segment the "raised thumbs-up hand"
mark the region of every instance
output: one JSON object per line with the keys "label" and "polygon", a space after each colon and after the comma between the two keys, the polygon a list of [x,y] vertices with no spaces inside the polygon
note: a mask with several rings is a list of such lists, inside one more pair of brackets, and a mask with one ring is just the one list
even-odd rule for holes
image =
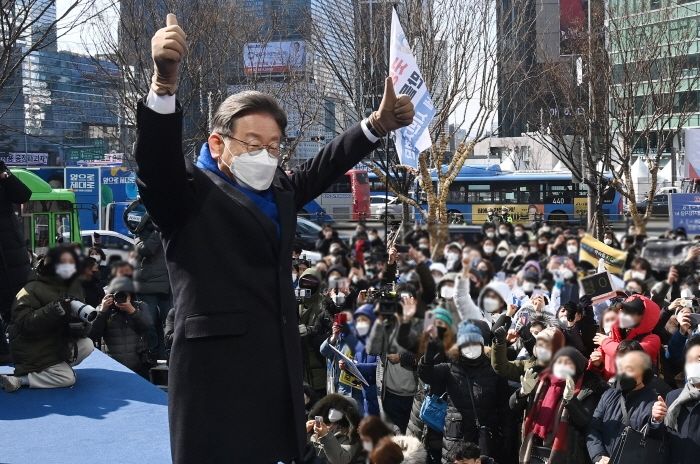
{"label": "raised thumbs-up hand", "polygon": [[409,96],[405,95],[401,95],[397,96],[394,90],[392,78],[387,77],[382,101],[378,110],[373,112],[369,118],[371,126],[382,136],[383,136],[396,129],[408,126],[412,123],[415,113],[414,106]]}
{"label": "raised thumbs-up hand", "polygon": [[668,408],[663,397],[662,396],[658,396],[657,400],[654,404],[652,408],[652,420],[658,423],[663,422],[666,416]]}
{"label": "raised thumbs-up hand", "polygon": [[157,95],[174,95],[178,87],[179,67],[187,52],[186,35],[178,24],[176,16],[172,13],[167,15],[166,22],[166,27],[162,28],[157,31],[152,39],[152,56],[154,63],[154,72],[151,84],[151,88]]}

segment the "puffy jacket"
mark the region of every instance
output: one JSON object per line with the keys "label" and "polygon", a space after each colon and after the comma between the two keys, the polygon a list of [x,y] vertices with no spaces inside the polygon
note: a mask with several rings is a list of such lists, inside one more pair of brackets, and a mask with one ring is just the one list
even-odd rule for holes
{"label": "puffy jacket", "polygon": [[[14,295],[27,281],[31,269],[25,240],[18,219],[14,212],[16,205],[27,202],[31,196],[31,190],[27,187],[16,177],[11,175],[8,179],[0,180],[0,294],[5,293]],[[0,311],[10,309],[0,307]]]}
{"label": "puffy jacket", "polygon": [[34,281],[28,283],[18,292],[11,311],[11,321],[8,329],[10,341],[10,348],[15,364],[15,374],[20,376],[32,372],[38,372],[52,365],[69,360],[72,354],[69,349],[68,317],[59,315],[54,307],[57,301],[68,295],[84,302],[83,288],[80,280],[75,278],[67,282],[55,276],[40,276]]}
{"label": "puffy jacket", "polygon": [[[686,403],[679,413],[677,420],[677,430],[667,430],[669,441],[669,464],[684,464],[693,462],[697,462],[700,452],[700,401],[696,401]],[[669,393],[666,399],[666,404],[670,407],[673,402],[677,399],[682,391],[682,389],[678,389]]]}
{"label": "puffy jacket", "polygon": [[170,294],[170,288],[169,275],[167,270],[164,251],[159,232],[149,225],[144,230],[140,232],[136,241],[135,248],[137,256],[137,263],[134,270],[133,277],[135,289],[138,294],[153,294],[157,293],[166,294]]}
{"label": "puffy jacket", "polygon": [[520,376],[524,374],[527,369],[534,367],[537,363],[536,358],[532,357],[522,360],[509,361],[507,355],[507,347],[506,343],[502,343],[494,338],[491,348],[490,358],[492,367],[497,374],[502,376],[508,380],[515,382],[519,382]]}
{"label": "puffy jacket", "polygon": [[137,373],[144,375],[148,367],[143,361],[143,355],[147,349],[145,335],[152,325],[147,306],[144,302],[134,302],[134,307],[138,310],[130,315],[122,311],[112,309],[105,311],[100,311],[92,326],[89,336],[96,341],[103,340],[103,351],[117,361]]}
{"label": "puffy jacket", "polygon": [[343,413],[343,420],[347,422],[347,427],[334,433],[329,433],[323,437],[319,438],[314,434],[309,437],[315,451],[316,459],[313,463],[336,464],[359,464],[364,462],[362,449],[357,430],[360,420],[360,416],[353,400],[338,394],[330,394],[317,402],[309,413],[309,420],[317,416],[328,417],[328,413],[331,408],[335,409]]}
{"label": "puffy jacket", "polygon": [[[326,388],[326,362],[319,350],[322,344],[330,334],[332,323],[324,310],[321,291],[317,291],[312,297],[299,306],[299,325],[305,327],[301,338],[302,354],[304,366],[304,381],[317,391]],[[320,275],[313,267],[305,271],[302,275],[313,275],[320,279]]]}
{"label": "puffy jacket", "polygon": [[644,350],[651,358],[655,366],[657,363],[661,346],[661,341],[658,335],[652,333],[658,322],[660,315],[660,311],[659,306],[650,299],[644,296],[636,295],[633,297],[643,299],[644,311],[639,324],[635,327],[629,329],[625,336],[619,326],[619,321],[615,322],[612,328],[611,335],[602,342],[600,349],[603,354],[604,366],[602,374],[606,380],[615,375],[616,371],[615,360],[616,351],[621,341],[626,340],[638,340]]}

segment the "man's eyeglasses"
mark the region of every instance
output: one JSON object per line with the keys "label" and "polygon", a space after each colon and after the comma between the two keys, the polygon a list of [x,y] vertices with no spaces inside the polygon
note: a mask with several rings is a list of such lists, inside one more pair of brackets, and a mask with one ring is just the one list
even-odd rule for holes
{"label": "man's eyeglasses", "polygon": [[281,147],[279,143],[274,142],[270,144],[265,145],[246,142],[242,140],[236,138],[229,135],[221,135],[221,137],[231,139],[241,144],[246,147],[246,152],[253,156],[261,154],[265,149],[271,157],[276,158],[280,156],[281,151]]}

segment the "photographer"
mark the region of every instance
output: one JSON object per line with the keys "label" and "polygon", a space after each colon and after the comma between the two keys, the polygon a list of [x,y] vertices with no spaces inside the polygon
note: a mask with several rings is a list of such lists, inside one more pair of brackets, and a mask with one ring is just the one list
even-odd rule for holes
{"label": "photographer", "polygon": [[10,317],[10,309],[15,296],[26,282],[31,269],[22,231],[15,213],[15,206],[27,202],[31,196],[31,190],[12,174],[4,163],[0,161],[0,365],[10,361],[9,350],[5,334],[5,324],[9,323]]}
{"label": "photographer", "polygon": [[94,341],[102,343],[103,351],[117,361],[143,377],[148,378],[148,371],[154,364],[151,354],[148,350],[146,339],[147,335],[152,328],[152,322],[148,314],[147,304],[135,300],[133,282],[129,278],[119,277],[112,280],[108,288],[108,292],[98,309],[99,314],[93,323],[90,336]]}
{"label": "photographer", "polygon": [[422,327],[422,320],[415,317],[418,303],[413,289],[407,285],[397,289],[398,295],[385,291],[376,304],[377,321],[371,331],[367,344],[368,354],[380,356],[381,362],[377,367],[377,383],[384,411],[387,417],[404,433],[409,422],[413,398],[416,393],[418,384],[416,373],[402,365],[402,358],[413,357],[417,350]]}
{"label": "photographer", "polygon": [[17,295],[11,313],[11,322],[9,328],[10,348],[15,364],[14,376],[0,375],[0,383],[5,391],[12,392],[24,386],[35,388],[69,387],[75,383],[75,375],[71,367],[78,364],[90,354],[94,348],[92,341],[86,337],[88,325],[76,316],[76,308],[81,310],[83,319],[95,318],[94,308],[86,308],[82,302],[84,297],[81,281],[77,278],[76,267],[78,259],[74,251],[68,247],[57,247],[49,251],[37,269],[38,278],[24,286]]}
{"label": "photographer", "polygon": [[305,271],[300,278],[297,298],[299,319],[298,328],[301,339],[304,381],[312,387],[320,397],[326,395],[326,362],[320,351],[321,345],[331,333],[332,322],[324,309],[324,298],[320,274],[314,267]]}

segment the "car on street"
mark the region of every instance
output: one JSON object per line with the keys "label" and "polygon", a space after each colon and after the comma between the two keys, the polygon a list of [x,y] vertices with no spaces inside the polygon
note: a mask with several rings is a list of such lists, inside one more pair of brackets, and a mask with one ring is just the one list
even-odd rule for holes
{"label": "car on street", "polygon": [[[651,209],[651,216],[657,217],[662,216],[667,217],[669,213],[669,193],[662,193],[654,196],[652,200]],[[644,199],[636,204],[637,209],[640,214],[645,214],[648,206],[648,200]]]}
{"label": "car on street", "polygon": [[100,247],[106,255],[107,264],[116,261],[127,261],[130,253],[134,248],[135,243],[135,239],[121,233],[109,230],[81,230],[80,234],[83,247],[87,249],[93,246],[98,242]]}
{"label": "car on street", "polygon": [[315,250],[317,240],[322,229],[322,227],[315,223],[307,219],[298,216],[297,219],[295,243],[306,250]]}
{"label": "car on street", "polygon": [[370,198],[370,215],[372,219],[383,220],[386,215],[391,220],[402,218],[403,208],[397,197],[391,196],[388,197],[388,203],[384,195],[372,195]]}

